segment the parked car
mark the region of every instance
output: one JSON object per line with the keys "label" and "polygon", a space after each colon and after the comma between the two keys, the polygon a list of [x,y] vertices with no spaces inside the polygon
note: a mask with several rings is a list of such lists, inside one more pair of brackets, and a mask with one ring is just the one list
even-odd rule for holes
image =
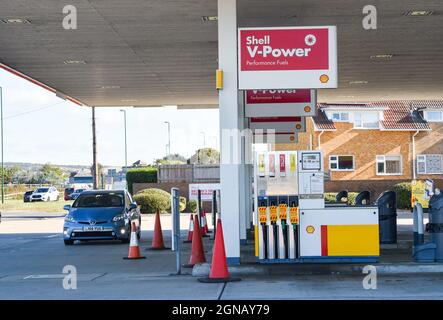
{"label": "parked car", "polygon": [[72,245],[75,240],[120,240],[124,243],[129,243],[131,234],[131,223],[135,222],[137,235],[140,239],[141,229],[141,216],[140,211],[129,193],[125,190],[86,190],[79,195],[72,205],[65,205],[64,208],[68,213],[65,218],[63,230],[64,241],[65,245]]}
{"label": "parked car", "polygon": [[32,191],[26,191],[23,196],[23,201],[26,202],[30,202],[31,200],[30,201],[31,195],[32,195],[34,191],[30,190]]}
{"label": "parked car", "polygon": [[66,201],[71,200],[70,194],[71,195],[75,190],[75,188],[73,187],[68,187],[64,189],[64,200]]}
{"label": "parked car", "polygon": [[58,201],[59,199],[59,194],[58,190],[54,187],[43,187],[36,189],[32,194],[30,198],[30,202],[37,201]]}
{"label": "parked car", "polygon": [[86,190],[87,189],[78,189],[76,190],[70,194],[70,200],[76,200],[80,194]]}

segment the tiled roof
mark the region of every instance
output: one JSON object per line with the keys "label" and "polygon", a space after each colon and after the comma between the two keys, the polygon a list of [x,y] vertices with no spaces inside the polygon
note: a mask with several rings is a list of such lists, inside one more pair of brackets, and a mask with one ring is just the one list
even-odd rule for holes
{"label": "tiled roof", "polygon": [[314,123],[317,130],[336,130],[334,123],[326,117],[324,110],[329,108],[334,109],[357,109],[378,110],[382,109],[384,114],[384,120],[380,122],[381,124],[381,130],[401,130],[405,131],[426,130],[430,130],[429,124],[425,121],[417,110],[417,108],[443,108],[443,101],[382,101],[380,102],[376,102],[349,104],[326,104],[322,103],[318,104],[318,113],[316,117],[313,117]]}
{"label": "tiled roof", "polygon": [[329,120],[323,110],[319,108],[317,112],[317,114],[313,119],[315,126],[317,130],[326,131],[335,131],[336,129],[335,125],[334,125],[333,121]]}
{"label": "tiled roof", "polygon": [[378,106],[382,105],[388,107],[388,109],[384,111],[384,121],[381,121],[382,130],[403,130],[407,131],[424,130],[430,130],[428,123],[421,117],[419,113],[413,110],[409,101],[387,101],[383,102],[374,102],[369,104]]}
{"label": "tiled roof", "polygon": [[443,109],[443,101],[435,101],[429,100],[431,101],[412,101],[411,103],[411,107],[414,109]]}

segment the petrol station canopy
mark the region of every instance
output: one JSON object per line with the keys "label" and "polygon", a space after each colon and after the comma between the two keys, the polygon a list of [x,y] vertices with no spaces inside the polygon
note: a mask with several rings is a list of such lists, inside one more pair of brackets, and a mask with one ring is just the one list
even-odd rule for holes
{"label": "petrol station canopy", "polygon": [[[218,107],[218,97],[215,88],[215,71],[217,67],[218,42],[217,27],[217,0],[124,0],[72,0],[68,2],[55,0],[15,0],[0,2],[0,62],[89,106],[147,106],[178,105],[186,107]],[[310,26],[337,25],[339,89],[325,89],[318,92],[318,102],[359,102],[401,99],[443,99],[443,18],[443,2],[436,0],[418,2],[414,0],[375,1],[378,15],[376,30],[366,30],[362,28],[363,8],[369,2],[365,0],[275,0],[271,1],[253,0],[238,0],[238,27]],[[62,24],[64,6],[70,4],[77,8],[78,30],[64,30]]]}

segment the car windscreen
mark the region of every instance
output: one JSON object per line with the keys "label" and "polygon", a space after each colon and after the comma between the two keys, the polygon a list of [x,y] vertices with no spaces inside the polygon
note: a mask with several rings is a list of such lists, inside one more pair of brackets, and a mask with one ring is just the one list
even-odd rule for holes
{"label": "car windscreen", "polygon": [[48,192],[49,188],[39,188],[34,192],[39,193],[44,193]]}
{"label": "car windscreen", "polygon": [[73,204],[73,208],[88,207],[123,207],[124,203],[124,197],[123,193],[88,193],[86,194],[81,194]]}
{"label": "car windscreen", "polygon": [[65,192],[70,193],[74,192],[74,188],[67,188],[66,187]]}

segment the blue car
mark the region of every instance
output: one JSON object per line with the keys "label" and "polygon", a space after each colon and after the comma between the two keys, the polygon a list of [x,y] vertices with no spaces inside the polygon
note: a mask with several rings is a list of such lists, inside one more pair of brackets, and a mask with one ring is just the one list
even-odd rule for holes
{"label": "blue car", "polygon": [[78,189],[74,191],[70,194],[70,197],[69,195],[70,200],[76,200],[82,192],[83,192],[87,189]]}
{"label": "blue car", "polygon": [[133,221],[136,226],[136,232],[139,239],[141,232],[141,217],[139,209],[129,193],[125,190],[112,191],[110,190],[92,190],[82,192],[72,205],[65,205],[64,209],[69,211],[65,218],[63,230],[64,240],[65,245],[73,245],[75,240],[120,240],[124,243],[130,242],[131,226]]}

